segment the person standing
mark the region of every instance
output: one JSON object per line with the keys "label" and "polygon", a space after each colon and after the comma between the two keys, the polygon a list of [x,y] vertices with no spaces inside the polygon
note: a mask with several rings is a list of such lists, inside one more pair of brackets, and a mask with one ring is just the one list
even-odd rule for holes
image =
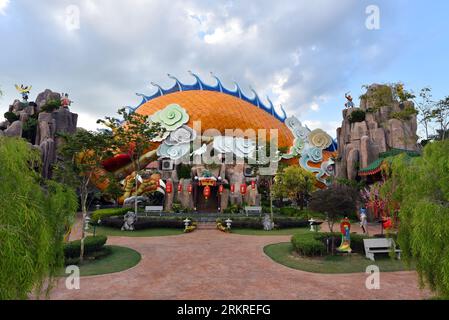
{"label": "person standing", "polygon": [[360,213],[359,217],[360,221],[360,225],[365,235],[369,235],[368,230],[368,225],[366,209],[367,208],[363,207],[360,209]]}

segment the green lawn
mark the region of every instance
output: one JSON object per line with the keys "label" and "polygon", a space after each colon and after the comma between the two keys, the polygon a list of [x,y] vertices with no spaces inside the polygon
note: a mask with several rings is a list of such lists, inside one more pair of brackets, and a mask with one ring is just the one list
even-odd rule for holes
{"label": "green lawn", "polygon": [[268,236],[288,235],[299,234],[305,234],[310,232],[308,228],[298,228],[284,229],[268,231],[255,229],[243,229],[235,228],[237,229],[232,229],[232,233],[244,235]]}
{"label": "green lawn", "polygon": [[[128,231],[122,231],[119,229],[108,227],[100,226],[96,226],[96,235],[114,236],[121,237],[150,237],[167,236],[178,235],[183,234],[184,230],[182,229],[158,228],[154,228],[142,230]],[[93,227],[90,226],[89,233],[93,234]]]}
{"label": "green lawn", "polygon": [[387,256],[383,257],[379,255],[376,256],[376,261],[374,262],[365,258],[364,256],[358,254],[354,254],[347,256],[338,255],[334,256],[318,257],[315,258],[301,257],[295,253],[291,244],[292,243],[280,243],[266,246],[263,251],[272,259],[276,262],[291,268],[309,272],[318,273],[336,274],[341,273],[364,273],[367,266],[374,265],[378,266],[381,272],[388,272],[409,270],[404,263],[399,260],[392,259]]}
{"label": "green lawn", "polygon": [[[105,246],[112,252],[104,257],[93,260],[86,260],[80,268],[81,276],[89,276],[106,274],[118,272],[126,270],[131,268],[135,266],[139,263],[141,259],[141,255],[136,251],[132,249],[124,247],[116,246]],[[62,277],[67,276],[62,269],[60,275]]]}

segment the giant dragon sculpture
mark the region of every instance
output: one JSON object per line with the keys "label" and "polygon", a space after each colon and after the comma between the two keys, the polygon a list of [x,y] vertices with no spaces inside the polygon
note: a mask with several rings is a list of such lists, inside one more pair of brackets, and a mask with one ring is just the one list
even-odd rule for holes
{"label": "giant dragon sculpture", "polygon": [[[256,142],[242,137],[230,137],[224,132],[228,129],[276,129],[279,133],[279,146],[288,150],[287,154],[278,153],[277,161],[285,161],[291,164],[297,164],[315,174],[317,185],[323,189],[329,183],[329,179],[333,174],[334,163],[333,159],[336,155],[337,146],[335,141],[323,130],[311,130],[300,122],[295,116],[289,117],[281,106],[281,113],[277,112],[271,100],[267,97],[268,105],[262,102],[257,93],[252,89],[253,97],[246,96],[236,82],[234,91],[227,89],[218,77],[212,75],[216,81],[215,85],[206,84],[196,74],[189,72],[197,80],[192,84],[184,84],[172,75],[168,76],[176,82],[171,88],[165,89],[154,83],[157,90],[153,95],[136,94],[143,99],[137,107],[128,107],[130,111],[148,115],[150,121],[159,123],[166,130],[164,134],[154,140],[154,148],[142,157],[141,161],[144,166],[157,159],[169,158],[175,161],[194,155],[200,155],[206,151],[209,146],[220,153],[232,153],[239,158],[249,158],[257,148]],[[129,181],[133,181],[133,169],[126,154],[120,154],[104,162],[105,170],[112,172],[124,181],[126,196],[140,196],[144,192],[155,191],[161,185],[149,177],[148,186],[135,191]],[[196,150],[191,150],[193,142],[198,136],[202,137],[204,143],[204,132],[211,128],[217,129],[223,136],[206,137],[206,143]],[[107,187],[107,179],[96,183],[101,190]],[[194,127],[195,121],[202,121],[202,127],[198,133]],[[97,175],[105,174],[100,169]]]}

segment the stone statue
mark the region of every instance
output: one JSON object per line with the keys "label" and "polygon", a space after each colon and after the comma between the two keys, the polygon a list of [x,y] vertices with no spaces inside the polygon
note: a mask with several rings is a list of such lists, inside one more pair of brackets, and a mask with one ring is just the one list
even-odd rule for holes
{"label": "stone statue", "polygon": [[265,231],[269,231],[273,230],[274,226],[274,222],[272,222],[270,216],[267,214],[266,214],[263,220],[263,224],[264,228]]}
{"label": "stone statue", "polygon": [[345,94],[345,98],[347,99],[347,103],[345,105],[346,108],[349,109],[354,108],[355,106],[353,102],[353,98],[352,97],[349,93],[349,92]]}
{"label": "stone statue", "polygon": [[61,101],[61,105],[63,108],[67,108],[68,109],[71,105],[74,102],[69,99],[69,95],[67,93],[60,95],[62,96]]}
{"label": "stone statue", "polygon": [[133,212],[129,211],[124,217],[124,224],[121,229],[123,231],[134,231],[134,225],[137,221],[137,215]]}
{"label": "stone statue", "polygon": [[20,87],[16,84],[15,87],[18,92],[22,95],[23,102],[27,102],[29,97],[30,96],[28,96],[31,90],[32,86],[24,86],[22,83]]}

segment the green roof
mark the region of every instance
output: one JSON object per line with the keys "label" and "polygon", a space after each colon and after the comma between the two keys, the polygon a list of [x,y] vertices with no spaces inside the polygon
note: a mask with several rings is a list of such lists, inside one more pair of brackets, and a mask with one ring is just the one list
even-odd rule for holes
{"label": "green roof", "polygon": [[381,165],[385,162],[383,161],[388,161],[390,164],[393,160],[393,158],[401,154],[405,154],[409,157],[416,157],[420,156],[420,153],[416,151],[405,150],[399,149],[392,149],[388,151],[380,154],[378,159],[369,164],[366,168],[359,170],[359,174],[362,175],[369,175],[374,174],[380,171]]}

